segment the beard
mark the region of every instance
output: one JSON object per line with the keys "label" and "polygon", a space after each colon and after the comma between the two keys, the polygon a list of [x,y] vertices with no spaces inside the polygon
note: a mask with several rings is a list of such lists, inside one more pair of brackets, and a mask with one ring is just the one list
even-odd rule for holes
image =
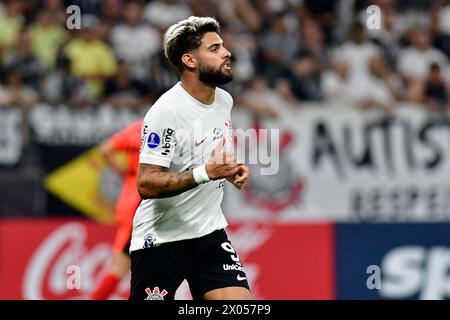
{"label": "beard", "polygon": [[228,75],[221,71],[224,64],[217,69],[216,70],[211,67],[207,66],[201,65],[199,69],[199,80],[204,83],[210,86],[217,86],[225,84],[229,82],[233,79],[233,75],[231,71]]}

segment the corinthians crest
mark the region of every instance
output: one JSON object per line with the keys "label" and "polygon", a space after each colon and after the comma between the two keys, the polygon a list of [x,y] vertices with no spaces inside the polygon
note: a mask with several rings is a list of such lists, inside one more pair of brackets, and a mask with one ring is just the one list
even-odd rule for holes
{"label": "corinthians crest", "polygon": [[144,300],[164,300],[164,296],[167,295],[168,292],[166,290],[160,291],[158,287],[153,288],[153,292],[150,288],[146,288],[145,291],[147,294],[148,295],[146,299]]}
{"label": "corinthians crest", "polygon": [[[249,202],[256,206],[264,209],[271,213],[276,213],[296,203],[300,200],[304,187],[304,183],[299,175],[296,173],[293,165],[288,157],[288,151],[293,141],[293,136],[289,131],[285,131],[280,138],[280,148],[279,159],[272,159],[279,162],[279,169],[277,173],[273,175],[262,175],[261,164],[256,164],[250,165],[250,169],[252,176],[247,187],[243,189],[245,199]],[[261,146],[258,142],[258,148]],[[258,128],[258,124],[254,127]]]}

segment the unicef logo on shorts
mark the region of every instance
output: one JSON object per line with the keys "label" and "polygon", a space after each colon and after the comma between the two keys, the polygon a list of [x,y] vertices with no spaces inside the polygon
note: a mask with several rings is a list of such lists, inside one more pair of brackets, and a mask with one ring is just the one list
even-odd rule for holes
{"label": "unicef logo on shorts", "polygon": [[151,132],[148,138],[147,144],[150,149],[152,149],[158,147],[160,143],[160,138],[158,134],[154,132]]}

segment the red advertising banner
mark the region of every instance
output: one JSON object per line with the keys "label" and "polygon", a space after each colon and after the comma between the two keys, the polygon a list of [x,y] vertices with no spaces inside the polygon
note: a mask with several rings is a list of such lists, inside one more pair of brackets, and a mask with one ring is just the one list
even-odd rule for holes
{"label": "red advertising banner", "polygon": [[[87,299],[90,293],[108,268],[111,250],[111,245],[115,232],[114,228],[83,219],[9,219],[0,221],[0,299],[45,299]],[[242,259],[255,299],[335,299],[334,276],[334,227],[330,224],[286,224],[240,223],[231,225],[228,230],[230,238]],[[127,299],[129,291],[129,276],[122,280],[111,299]],[[190,299],[188,288],[185,282],[177,292],[176,299]]]}
{"label": "red advertising banner", "polygon": [[228,231],[231,242],[241,256],[252,288],[253,297],[257,299],[334,299],[334,225],[322,223],[271,224],[267,223],[261,224],[250,223],[232,224]]}
{"label": "red advertising banner", "polygon": [[[21,219],[19,220],[1,220],[0,228],[0,299],[84,299],[93,288],[101,273],[107,270],[113,237],[115,232],[114,228],[102,225],[86,220],[71,221],[67,219]],[[70,278],[78,266],[80,270],[80,288],[68,286]]]}

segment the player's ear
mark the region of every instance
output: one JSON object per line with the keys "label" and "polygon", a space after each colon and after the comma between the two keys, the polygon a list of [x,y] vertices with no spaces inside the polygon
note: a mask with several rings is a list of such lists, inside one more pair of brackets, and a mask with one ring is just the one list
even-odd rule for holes
{"label": "player's ear", "polygon": [[182,61],[188,69],[192,69],[196,67],[197,63],[197,61],[194,55],[190,53],[186,53],[181,57]]}

